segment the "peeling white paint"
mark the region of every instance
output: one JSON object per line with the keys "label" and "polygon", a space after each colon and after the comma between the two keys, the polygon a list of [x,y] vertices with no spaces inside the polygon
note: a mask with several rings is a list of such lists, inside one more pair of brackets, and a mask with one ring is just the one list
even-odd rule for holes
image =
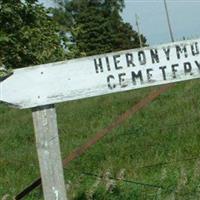
{"label": "peeling white paint", "polygon": [[[200,78],[200,39],[190,40],[139,49],[135,49],[89,57],[54,63],[19,69],[15,70],[12,76],[1,82],[0,83],[0,100],[14,105],[20,108],[30,108],[50,104],[96,96],[152,86],[165,84],[182,81]],[[42,125],[46,126],[46,121],[44,120]]]}
{"label": "peeling white paint", "polygon": [[55,187],[52,187],[52,189],[55,195],[55,200],[59,200],[59,194],[58,190],[55,189]]}

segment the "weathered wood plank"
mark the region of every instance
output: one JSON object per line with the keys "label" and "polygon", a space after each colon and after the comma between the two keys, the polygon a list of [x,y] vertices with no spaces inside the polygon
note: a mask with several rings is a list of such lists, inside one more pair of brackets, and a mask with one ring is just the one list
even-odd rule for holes
{"label": "weathered wood plank", "polygon": [[40,169],[42,180],[43,191],[45,200],[67,200],[65,187],[64,180],[62,163],[61,159],[59,139],[57,125],[56,112],[54,106],[50,105],[51,106],[46,106],[40,107],[33,109],[32,116],[33,114],[33,120],[35,131],[36,143],[39,161]]}
{"label": "weathered wood plank", "polygon": [[0,83],[0,100],[12,104],[21,108],[27,108],[84,98],[129,90],[151,86],[159,85],[188,80],[193,79],[200,78],[200,39],[190,40],[139,49],[135,49],[113,53],[54,63],[19,69],[14,71],[13,75]]}

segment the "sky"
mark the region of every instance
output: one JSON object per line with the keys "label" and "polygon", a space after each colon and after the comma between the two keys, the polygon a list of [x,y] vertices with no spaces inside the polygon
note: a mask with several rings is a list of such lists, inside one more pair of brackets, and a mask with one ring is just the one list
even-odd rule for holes
{"label": "sky", "polygon": [[[164,0],[125,0],[125,8],[122,14],[122,16],[125,22],[129,22],[133,27],[134,30],[137,30],[135,20],[135,14],[139,15],[139,20],[140,28],[141,32],[147,39],[148,44],[153,45],[170,42],[170,38],[164,4]],[[172,26],[173,35],[176,41],[182,40],[184,36],[187,39],[200,37],[200,0],[167,0],[168,9],[170,17],[171,26]],[[51,0],[39,0],[47,6],[53,5]]]}
{"label": "sky", "polygon": [[[167,42],[171,41],[168,28],[167,21],[164,4],[164,0],[125,0],[125,8],[123,12],[123,17],[125,21],[131,23],[134,29],[136,29],[135,22],[135,14],[139,15],[139,20],[141,32],[145,35],[149,44],[158,44]],[[199,19],[200,11],[200,0],[167,0],[168,9],[170,17],[170,20],[175,40],[182,40],[184,36],[186,38],[195,38],[200,36],[200,17]]]}

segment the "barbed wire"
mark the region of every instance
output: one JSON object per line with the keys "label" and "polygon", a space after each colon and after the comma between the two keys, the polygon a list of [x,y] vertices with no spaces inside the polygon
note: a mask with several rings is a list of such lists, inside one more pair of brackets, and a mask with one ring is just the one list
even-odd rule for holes
{"label": "barbed wire", "polygon": [[[113,180],[120,181],[132,184],[139,185],[147,187],[155,188],[159,188],[164,189],[164,187],[160,185],[158,185],[147,183],[136,181],[131,180],[123,179],[116,178],[112,176],[109,176],[109,179]],[[81,172],[81,174],[92,177],[94,177],[102,179],[104,176],[102,175],[100,176],[96,174],[89,172],[91,173],[87,172]]]}

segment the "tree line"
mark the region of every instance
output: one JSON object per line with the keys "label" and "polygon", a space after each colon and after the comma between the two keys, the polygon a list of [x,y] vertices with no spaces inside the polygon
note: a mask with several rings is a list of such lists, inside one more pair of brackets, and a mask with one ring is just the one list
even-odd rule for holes
{"label": "tree line", "polygon": [[[17,68],[46,63],[86,56],[139,47],[139,39],[138,34],[129,23],[125,23],[122,18],[121,14],[125,6],[124,0],[55,0],[55,8],[46,8],[36,0],[0,0],[0,65],[4,64],[7,68]],[[143,44],[146,44],[146,39],[142,34],[141,36]]]}

